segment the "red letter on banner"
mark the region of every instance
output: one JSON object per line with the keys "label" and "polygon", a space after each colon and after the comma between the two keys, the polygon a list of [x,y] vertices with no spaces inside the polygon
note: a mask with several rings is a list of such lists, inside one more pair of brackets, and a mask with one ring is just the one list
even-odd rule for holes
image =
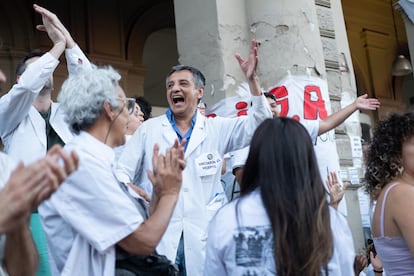
{"label": "red letter on banner", "polygon": [[327,112],[325,107],[325,103],[323,99],[321,94],[320,87],[316,86],[308,85],[310,86],[305,86],[304,97],[304,119],[313,120],[317,120],[318,118],[318,112],[319,114],[319,118],[324,120],[327,116]]}
{"label": "red letter on banner", "polygon": [[276,103],[281,107],[279,116],[284,117],[286,117],[289,111],[288,92],[285,86],[279,86],[281,87],[276,87],[270,90],[269,93],[275,95],[276,99]]}

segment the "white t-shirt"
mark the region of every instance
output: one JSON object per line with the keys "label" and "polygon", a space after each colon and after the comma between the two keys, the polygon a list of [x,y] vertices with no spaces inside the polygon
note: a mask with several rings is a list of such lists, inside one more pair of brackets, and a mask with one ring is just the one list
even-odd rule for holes
{"label": "white t-shirt", "polygon": [[305,128],[310,136],[311,139],[313,144],[315,145],[318,137],[319,129],[320,122],[317,120],[301,120],[300,122]]}
{"label": "white t-shirt", "polygon": [[[263,205],[259,189],[257,189],[250,194],[244,197],[242,201],[238,198],[220,209],[209,225],[209,231],[207,243],[205,269],[203,275],[275,275],[276,271],[273,254],[273,237],[271,225]],[[334,253],[328,265],[329,275],[341,276],[342,275],[346,276],[353,275],[353,264],[355,256],[351,232],[344,217],[330,206],[331,227],[334,239]],[[236,215],[236,205],[240,200],[238,216],[239,224]]]}
{"label": "white t-shirt", "polygon": [[144,220],[132,202],[122,190],[113,173],[114,153],[113,149],[102,143],[86,132],[81,132],[63,148],[67,151],[75,150],[79,156],[79,168],[71,174],[53,195],[39,207],[39,211],[47,238],[50,257],[51,269],[54,273],[64,275],[115,275],[115,245],[121,240],[136,230]]}

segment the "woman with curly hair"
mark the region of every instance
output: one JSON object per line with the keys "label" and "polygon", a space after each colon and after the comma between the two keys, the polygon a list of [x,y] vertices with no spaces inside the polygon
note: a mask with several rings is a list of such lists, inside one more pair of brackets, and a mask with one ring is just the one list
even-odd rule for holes
{"label": "woman with curly hair", "polygon": [[388,275],[412,275],[414,268],[414,165],[414,112],[399,114],[392,114],[384,120],[379,122],[375,130],[373,139],[367,155],[367,168],[365,176],[367,190],[370,194],[372,200],[377,201],[372,220],[372,231],[375,246],[385,269]]}
{"label": "woman with curly hair", "polygon": [[241,196],[219,210],[209,227],[204,275],[306,275],[310,276],[329,275],[354,275],[353,266],[355,254],[351,233],[345,218],[327,203],[325,189],[321,179],[311,139],[306,130],[299,122],[289,118],[281,117],[264,121],[257,129],[251,141],[250,150],[244,169],[241,186]]}

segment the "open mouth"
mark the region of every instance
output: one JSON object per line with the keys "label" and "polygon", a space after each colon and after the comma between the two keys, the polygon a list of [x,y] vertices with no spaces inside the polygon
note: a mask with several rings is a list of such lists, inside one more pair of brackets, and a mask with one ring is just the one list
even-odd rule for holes
{"label": "open mouth", "polygon": [[180,102],[184,102],[184,97],[180,95],[174,95],[173,97],[172,95],[172,100],[174,104],[176,104]]}

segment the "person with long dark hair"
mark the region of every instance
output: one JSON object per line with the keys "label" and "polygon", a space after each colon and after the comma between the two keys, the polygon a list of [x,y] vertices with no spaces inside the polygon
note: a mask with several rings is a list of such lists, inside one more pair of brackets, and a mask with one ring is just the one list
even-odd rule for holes
{"label": "person with long dark hair", "polygon": [[209,229],[205,267],[205,275],[353,275],[354,249],[350,230],[344,217],[328,204],[325,190],[319,171],[311,140],[305,128],[295,120],[288,118],[275,118],[264,121],[257,129],[251,141],[250,150],[244,169],[241,187],[241,196],[220,209],[210,224]]}
{"label": "person with long dark hair", "polygon": [[367,167],[365,176],[366,182],[365,186],[371,197],[371,201],[376,201],[372,222],[372,231],[374,244],[387,275],[412,275],[414,270],[414,215],[412,211],[414,206],[414,112],[394,113],[377,124],[367,156]]}

